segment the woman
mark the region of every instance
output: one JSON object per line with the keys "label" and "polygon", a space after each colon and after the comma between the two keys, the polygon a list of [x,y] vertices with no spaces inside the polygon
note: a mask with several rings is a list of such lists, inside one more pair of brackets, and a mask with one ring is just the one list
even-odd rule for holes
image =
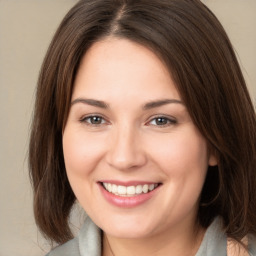
{"label": "woman", "polygon": [[[240,69],[228,37],[216,17],[198,0],[84,0],[79,2],[66,16],[57,31],[46,55],[39,78],[30,144],[30,170],[34,191],[34,208],[36,221],[43,235],[61,245],[50,252],[49,256],[60,255],[116,255],[227,255],[227,237],[238,244],[236,255],[245,251],[256,256],[255,240],[256,230],[256,172],[256,130],[255,113]],[[68,222],[70,212],[76,199],[81,204],[88,216],[77,238],[73,238]]]}

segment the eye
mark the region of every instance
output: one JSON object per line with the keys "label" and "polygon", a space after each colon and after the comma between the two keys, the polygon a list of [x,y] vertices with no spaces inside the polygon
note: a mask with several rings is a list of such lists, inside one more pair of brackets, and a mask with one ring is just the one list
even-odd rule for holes
{"label": "eye", "polygon": [[156,117],[152,119],[147,123],[150,125],[158,126],[163,127],[164,127],[175,124],[178,122],[174,119],[172,118],[167,117],[169,118],[163,116],[160,116]]}
{"label": "eye", "polygon": [[99,125],[106,124],[107,122],[103,117],[96,115],[90,115],[92,116],[87,116],[81,119],[80,122],[82,123],[86,123],[88,125],[98,126]]}

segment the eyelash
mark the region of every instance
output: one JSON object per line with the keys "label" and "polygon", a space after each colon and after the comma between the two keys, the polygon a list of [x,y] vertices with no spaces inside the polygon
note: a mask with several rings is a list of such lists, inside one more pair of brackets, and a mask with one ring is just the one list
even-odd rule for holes
{"label": "eyelash", "polygon": [[[169,126],[177,124],[177,120],[176,120],[173,118],[168,117],[160,115],[152,118],[145,124],[148,125],[152,125],[161,128],[169,127]],[[84,117],[79,120],[81,123],[85,123],[86,125],[91,126],[97,127],[102,125],[106,125],[108,123],[103,116],[94,114],[96,115],[92,115],[86,116]],[[92,118],[96,118],[99,119],[100,123],[91,123],[93,122]],[[157,123],[161,118],[163,123],[164,121],[164,124],[161,124],[157,125]],[[151,124],[153,122],[156,124]],[[103,123],[101,122],[104,121]],[[157,120],[158,118],[158,121]]]}

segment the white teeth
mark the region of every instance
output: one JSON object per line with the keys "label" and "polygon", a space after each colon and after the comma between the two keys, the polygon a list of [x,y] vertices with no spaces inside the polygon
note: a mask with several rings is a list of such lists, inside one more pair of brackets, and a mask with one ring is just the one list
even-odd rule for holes
{"label": "white teeth", "polygon": [[127,195],[135,195],[136,190],[135,187],[136,186],[130,186],[128,187],[127,188]]}
{"label": "white teeth", "polygon": [[103,183],[104,188],[109,192],[120,196],[130,196],[139,195],[143,193],[147,193],[155,189],[158,185],[157,183],[153,184],[147,184],[134,186],[130,186],[126,187],[126,186],[119,185],[108,183]]}
{"label": "white teeth", "polygon": [[114,193],[117,193],[118,189],[118,186],[114,184],[112,186],[112,191],[110,192]]}
{"label": "white teeth", "polygon": [[148,187],[150,186],[147,185],[143,185],[143,188],[142,189],[144,193],[147,193],[148,191]]}
{"label": "white teeth", "polygon": [[154,188],[154,184],[150,184],[149,187],[149,189],[151,192]]}
{"label": "white teeth", "polygon": [[142,185],[138,185],[137,187],[136,185],[136,194],[141,194],[142,192]]}
{"label": "white teeth", "polygon": [[[126,193],[126,187],[124,186],[118,186],[118,188],[117,193],[123,195],[127,194]],[[110,190],[109,192],[111,192]]]}

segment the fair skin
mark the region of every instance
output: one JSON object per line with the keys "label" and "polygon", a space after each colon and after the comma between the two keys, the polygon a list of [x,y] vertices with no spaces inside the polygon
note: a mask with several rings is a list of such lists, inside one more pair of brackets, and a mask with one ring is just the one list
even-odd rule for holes
{"label": "fair skin", "polygon": [[[94,44],[87,52],[83,58],[75,81],[70,112],[63,134],[63,146],[65,163],[68,177],[73,190],[78,200],[86,212],[97,225],[104,231],[103,248],[103,255],[141,255],[176,255],[194,255],[200,245],[204,232],[202,228],[196,224],[199,197],[205,178],[208,166],[216,164],[216,160],[209,152],[206,141],[194,125],[167,69],[157,56],[145,47],[124,39],[108,38]],[[122,190],[111,191],[121,185]],[[140,191],[144,185],[145,193]],[[102,187],[104,181],[106,188]]]}

